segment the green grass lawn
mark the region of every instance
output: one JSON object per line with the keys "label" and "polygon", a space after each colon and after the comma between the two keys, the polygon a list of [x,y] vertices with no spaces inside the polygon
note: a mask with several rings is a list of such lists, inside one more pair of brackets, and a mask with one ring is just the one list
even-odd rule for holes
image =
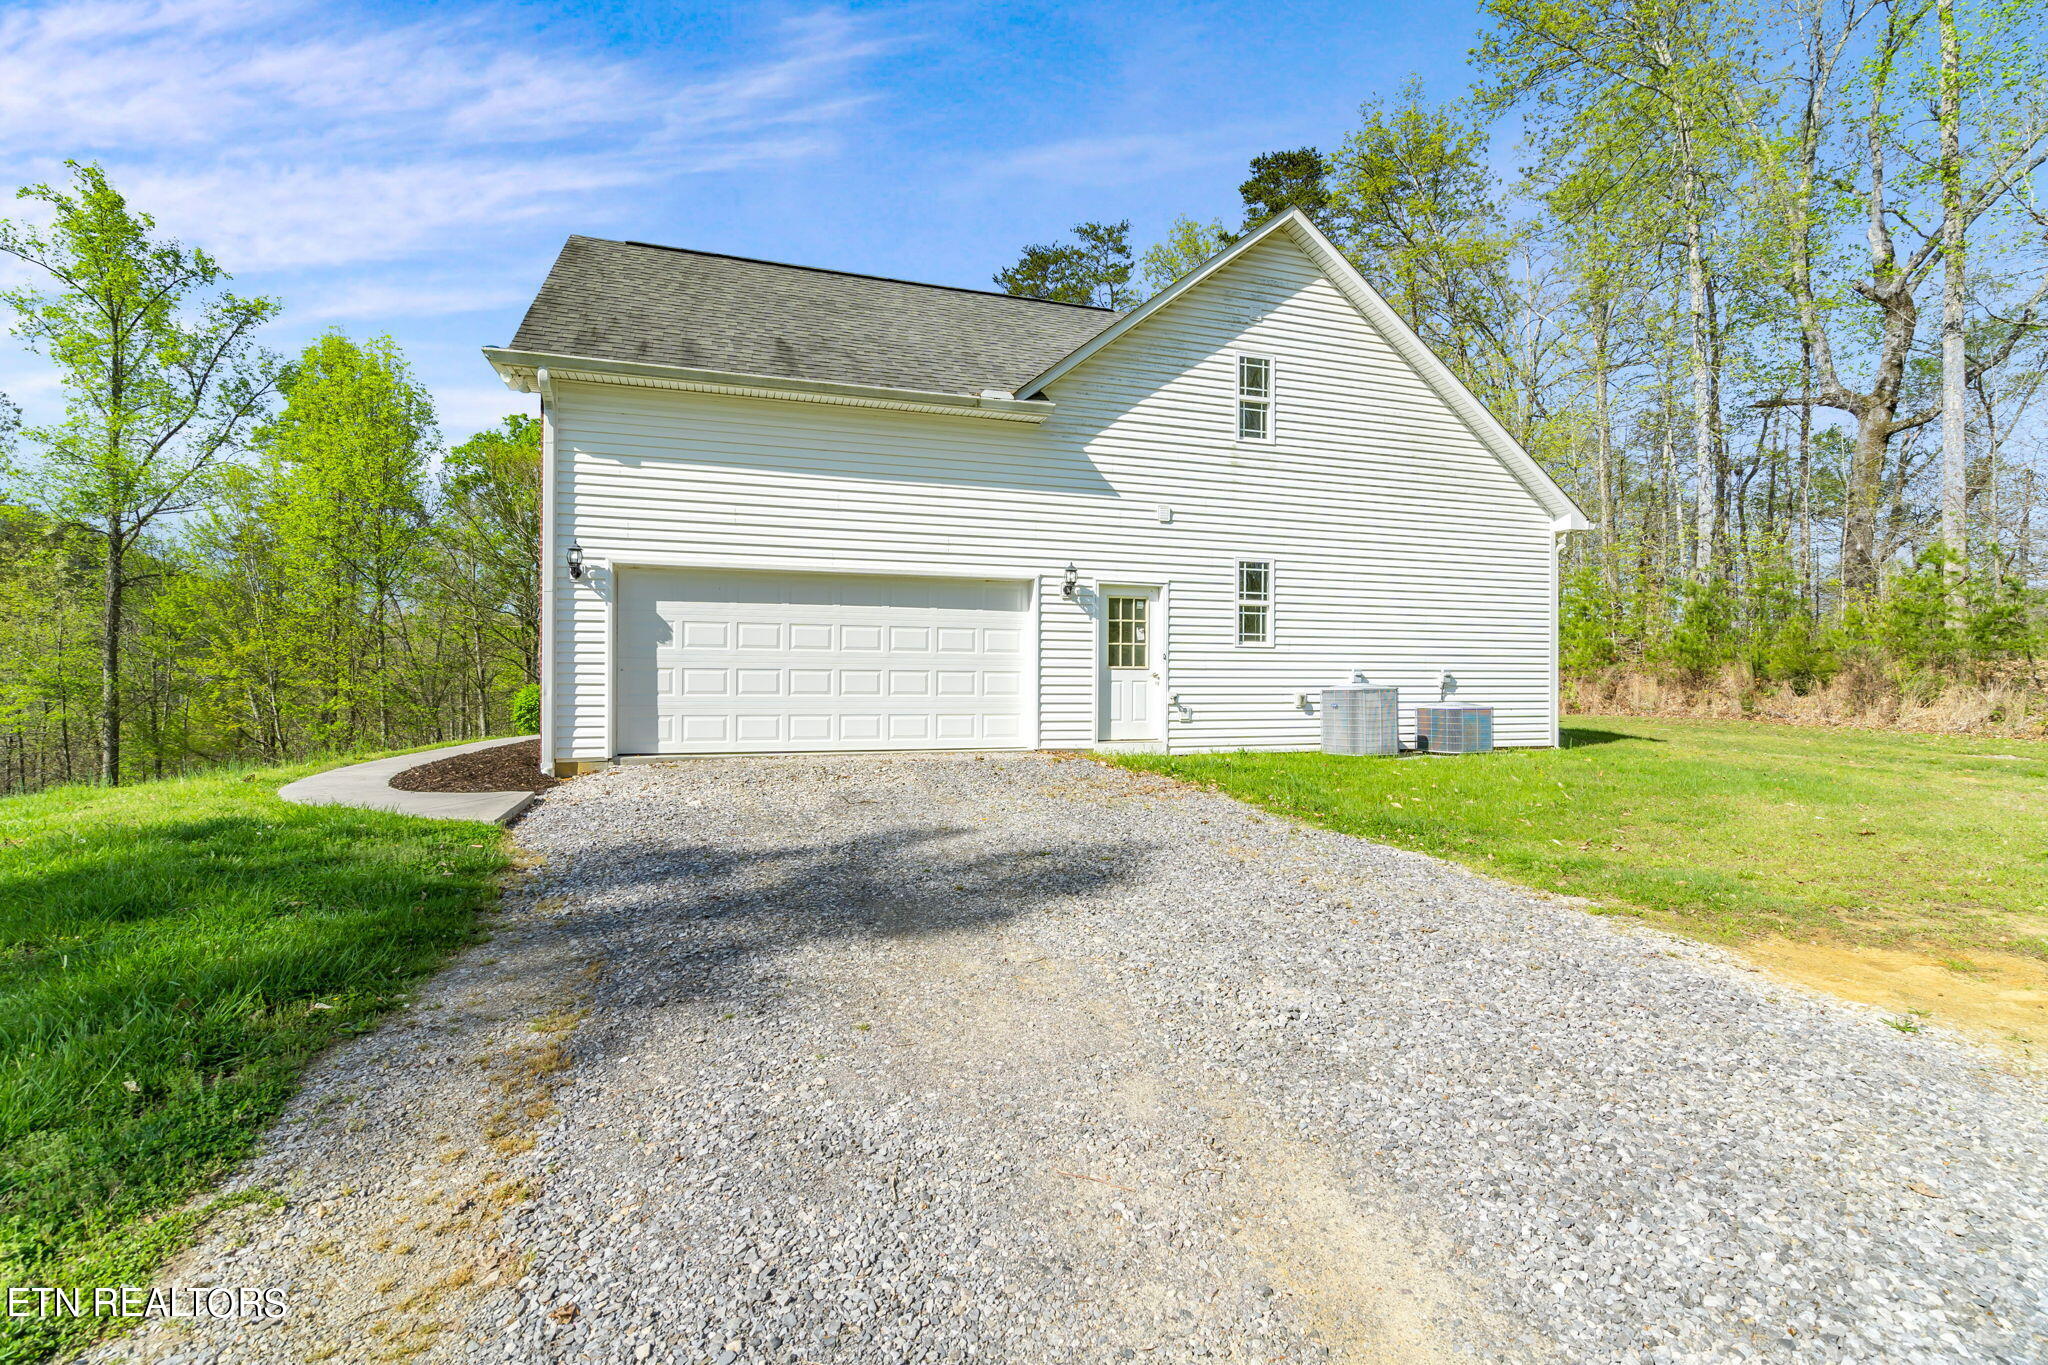
{"label": "green grass lawn", "polygon": [[[305,1064],[336,1038],[362,1031],[455,948],[477,936],[477,913],[494,899],[509,854],[497,827],[283,803],[276,787],[331,763],[163,781],[114,790],[74,787],[0,800],[0,1277],[7,1285],[147,1285],[159,1259],[188,1239],[205,1213],[204,1194],[245,1155],[288,1099]],[[36,1359],[96,1333],[94,1325],[17,1318],[0,1325],[0,1361]]]}
{"label": "green grass lawn", "polygon": [[1129,766],[1214,785],[1233,796],[1322,826],[1465,863],[1525,884],[1587,898],[1606,910],[1638,913],[1698,936],[1726,942],[1762,935],[1941,952],[1994,949],[2048,960],[2048,745],[1999,739],[1811,729],[1761,723],[1581,717],[1567,724],[1564,748],[1457,757],[1355,758],[1306,753],[1120,757]]}

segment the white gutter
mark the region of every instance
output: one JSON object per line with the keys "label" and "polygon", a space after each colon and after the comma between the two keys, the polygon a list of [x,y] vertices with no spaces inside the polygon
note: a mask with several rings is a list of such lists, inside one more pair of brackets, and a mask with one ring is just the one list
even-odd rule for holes
{"label": "white gutter", "polygon": [[540,372],[546,371],[556,383],[573,380],[929,413],[1036,424],[1044,421],[1056,407],[1048,400],[1021,400],[994,390],[972,395],[706,370],[689,367],[532,352],[486,346],[483,353],[508,386],[519,392],[535,392]]}

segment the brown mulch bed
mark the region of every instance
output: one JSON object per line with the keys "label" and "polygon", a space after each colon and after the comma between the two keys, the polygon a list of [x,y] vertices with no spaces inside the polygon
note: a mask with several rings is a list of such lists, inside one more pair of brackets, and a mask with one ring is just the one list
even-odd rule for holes
{"label": "brown mulch bed", "polygon": [[389,787],[405,791],[451,792],[545,791],[559,785],[559,780],[539,772],[539,740],[528,740],[450,757],[409,768],[390,780]]}

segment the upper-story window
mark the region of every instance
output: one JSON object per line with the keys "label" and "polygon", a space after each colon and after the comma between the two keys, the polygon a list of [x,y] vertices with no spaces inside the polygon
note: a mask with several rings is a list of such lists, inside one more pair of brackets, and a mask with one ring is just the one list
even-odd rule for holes
{"label": "upper-story window", "polygon": [[1267,441],[1272,439],[1273,423],[1273,363],[1269,357],[1238,355],[1237,360],[1237,435],[1240,440]]}

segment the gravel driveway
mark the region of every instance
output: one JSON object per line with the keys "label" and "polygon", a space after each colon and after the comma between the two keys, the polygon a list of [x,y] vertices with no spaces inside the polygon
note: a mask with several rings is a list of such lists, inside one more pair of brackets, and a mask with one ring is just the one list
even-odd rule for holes
{"label": "gravel driveway", "polygon": [[275,1327],[153,1329],[103,1353],[107,1358],[714,1362],[1666,1360],[2036,1361],[2048,1356],[2048,1150],[2038,1093],[1956,1044],[1769,983],[1718,953],[1413,856],[1262,815],[1227,799],[1081,759],[928,757],[697,762],[588,776],[546,795],[516,833],[544,861],[489,944],[441,979],[402,1022],[329,1058],[243,1184],[286,1191],[285,1209],[254,1212],[174,1267],[174,1279],[292,1284],[295,1315]]}

